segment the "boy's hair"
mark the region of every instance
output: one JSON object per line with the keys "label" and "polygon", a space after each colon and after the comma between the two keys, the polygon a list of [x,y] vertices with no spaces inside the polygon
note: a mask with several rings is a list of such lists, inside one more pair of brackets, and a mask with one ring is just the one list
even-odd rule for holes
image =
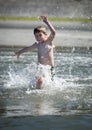
{"label": "boy's hair", "polygon": [[47,35],[46,30],[44,27],[40,26],[36,27],[34,30],[34,34],[37,33],[41,32],[45,34],[46,35]]}

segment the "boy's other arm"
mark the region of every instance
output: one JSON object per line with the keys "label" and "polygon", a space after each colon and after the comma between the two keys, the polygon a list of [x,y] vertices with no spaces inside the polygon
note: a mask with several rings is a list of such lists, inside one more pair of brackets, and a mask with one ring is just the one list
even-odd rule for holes
{"label": "boy's other arm", "polygon": [[15,53],[17,57],[18,59],[19,57],[22,53],[30,51],[36,48],[36,43],[34,43],[34,44],[28,47],[26,47],[22,49]]}

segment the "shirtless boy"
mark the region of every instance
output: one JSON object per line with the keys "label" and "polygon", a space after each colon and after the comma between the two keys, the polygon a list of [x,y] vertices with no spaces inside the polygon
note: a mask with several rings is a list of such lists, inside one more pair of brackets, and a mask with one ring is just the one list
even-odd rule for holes
{"label": "shirtless boy", "polygon": [[[36,42],[31,45],[31,46],[23,48],[24,49],[20,50],[17,52],[16,53],[17,58],[19,58],[20,55],[25,52],[30,51],[31,51],[36,48],[38,49],[38,63],[43,65],[47,65],[51,66],[51,70],[53,70],[54,64],[54,58],[53,54],[54,44],[53,46],[52,42],[55,36],[55,32],[56,34],[54,27],[52,25],[49,21],[47,17],[48,16],[41,16],[41,18],[43,21],[48,27],[50,31],[50,35],[47,34],[45,28],[41,26],[36,27],[34,30],[34,34],[36,41]],[[38,76],[37,81],[37,88],[40,89],[42,85],[43,81],[43,77],[42,76]]]}

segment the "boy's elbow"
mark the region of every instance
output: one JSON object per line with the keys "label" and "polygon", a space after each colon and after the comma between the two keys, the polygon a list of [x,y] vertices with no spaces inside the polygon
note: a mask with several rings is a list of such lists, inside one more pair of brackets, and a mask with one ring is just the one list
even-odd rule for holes
{"label": "boy's elbow", "polygon": [[53,31],[53,35],[56,35],[56,31],[54,29]]}

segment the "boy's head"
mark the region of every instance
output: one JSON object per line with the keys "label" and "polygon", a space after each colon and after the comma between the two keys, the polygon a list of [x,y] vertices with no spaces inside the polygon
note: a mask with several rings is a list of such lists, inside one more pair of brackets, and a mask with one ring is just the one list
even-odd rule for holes
{"label": "boy's head", "polygon": [[36,32],[37,33],[41,32],[46,35],[47,35],[46,30],[44,27],[40,26],[39,26],[35,28],[34,31],[34,36]]}
{"label": "boy's head", "polygon": [[34,33],[36,40],[40,42],[44,41],[47,35],[46,30],[44,27],[40,26],[39,26],[34,29]]}

